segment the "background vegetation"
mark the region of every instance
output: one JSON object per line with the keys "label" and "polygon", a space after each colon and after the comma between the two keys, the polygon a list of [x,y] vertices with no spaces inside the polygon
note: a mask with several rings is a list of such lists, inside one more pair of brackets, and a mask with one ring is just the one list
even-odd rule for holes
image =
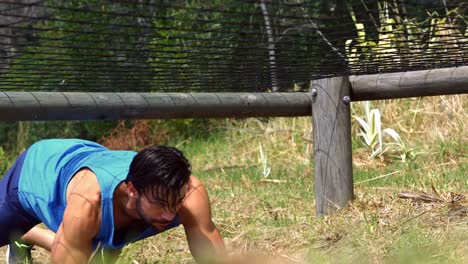
{"label": "background vegetation", "polygon": [[468,55],[467,6],[464,0],[437,1],[419,0],[344,0],[322,1],[286,0],[257,0],[253,1],[235,0],[140,0],[136,1],[108,0],[22,0],[0,2],[1,15],[0,70],[2,77],[0,88],[8,90],[75,91],[204,91],[249,91],[287,91],[308,90],[309,79],[356,74],[366,74],[464,65]]}

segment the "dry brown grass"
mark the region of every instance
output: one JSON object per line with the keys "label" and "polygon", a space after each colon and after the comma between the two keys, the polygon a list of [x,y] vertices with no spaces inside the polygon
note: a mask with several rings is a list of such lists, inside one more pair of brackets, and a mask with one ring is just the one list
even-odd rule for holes
{"label": "dry brown grass", "polygon": [[148,147],[155,144],[160,144],[166,141],[168,137],[167,133],[162,129],[150,125],[150,121],[146,120],[137,120],[133,121],[120,121],[116,127],[109,134],[104,136],[97,141],[99,143],[111,149],[118,150],[134,150]]}

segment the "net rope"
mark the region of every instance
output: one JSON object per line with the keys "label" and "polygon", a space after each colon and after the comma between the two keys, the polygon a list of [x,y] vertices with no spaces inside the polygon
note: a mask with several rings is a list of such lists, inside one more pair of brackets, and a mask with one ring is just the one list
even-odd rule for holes
{"label": "net rope", "polygon": [[396,0],[389,1],[365,0],[332,1],[278,0],[175,0],[171,1],[163,0],[78,0],[0,0],[0,91],[72,91],[107,92],[224,92],[307,91],[310,80],[338,76],[397,72],[452,67],[467,65],[468,41],[468,4],[462,1]]}

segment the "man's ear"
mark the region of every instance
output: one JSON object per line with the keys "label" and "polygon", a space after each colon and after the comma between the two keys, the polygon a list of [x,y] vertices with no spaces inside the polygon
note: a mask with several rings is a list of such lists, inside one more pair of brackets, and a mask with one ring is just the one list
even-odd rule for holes
{"label": "man's ear", "polygon": [[135,187],[131,181],[130,181],[126,183],[127,188],[129,197],[138,198],[138,192]]}

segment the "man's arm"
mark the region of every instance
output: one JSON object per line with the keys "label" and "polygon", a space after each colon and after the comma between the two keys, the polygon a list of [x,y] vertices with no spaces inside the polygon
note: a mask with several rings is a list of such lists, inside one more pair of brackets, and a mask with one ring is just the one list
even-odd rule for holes
{"label": "man's arm", "polygon": [[51,250],[51,262],[63,264],[74,263],[78,264],[87,263],[92,253],[92,240],[98,233],[100,226],[100,210],[101,198],[96,179],[94,173],[88,170],[83,170],[75,175],[77,181],[67,191],[67,205],[62,222],[55,236]]}
{"label": "man's arm", "polygon": [[55,237],[55,233],[48,229],[42,228],[35,226],[25,234],[21,237],[21,240],[29,244],[38,246],[50,252],[51,250],[52,244]]}
{"label": "man's arm", "polygon": [[92,253],[92,239],[96,236],[99,229],[99,222],[96,223],[96,219],[99,219],[100,212],[100,208],[96,208],[94,203],[88,199],[78,194],[72,194],[69,198],[62,222],[57,232],[51,248],[51,259],[52,263],[75,263],[79,264],[83,263],[87,263]]}
{"label": "man's arm", "polygon": [[223,259],[225,256],[225,247],[220,234],[212,220],[211,213],[211,207],[207,192],[202,183],[195,177],[191,176],[189,184],[189,190],[185,200],[179,212],[181,223],[184,227],[188,242],[189,248],[193,256],[198,263],[217,261]]}

